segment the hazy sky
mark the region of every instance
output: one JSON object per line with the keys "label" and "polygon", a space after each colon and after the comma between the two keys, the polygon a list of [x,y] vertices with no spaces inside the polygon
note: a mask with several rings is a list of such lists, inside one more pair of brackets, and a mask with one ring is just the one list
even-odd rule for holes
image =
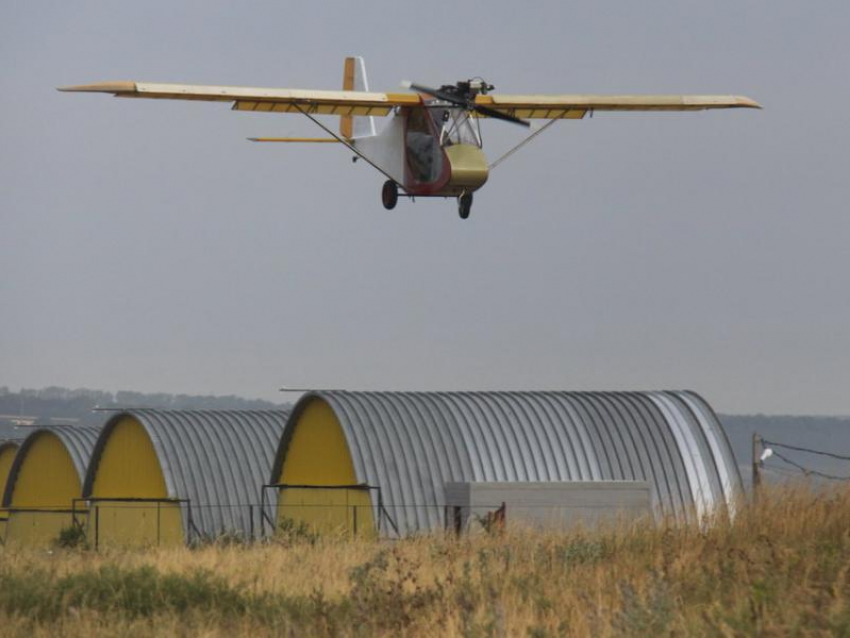
{"label": "hazy sky", "polygon": [[[850,127],[847,123],[850,7],[846,0],[582,1],[409,3],[385,2],[55,1],[3,0],[0,11],[0,385],[228,394],[281,400],[280,385],[358,389],[696,389],[723,412],[850,414]],[[110,79],[334,89],[340,86],[344,56],[365,55],[372,89],[396,89],[403,78],[434,85],[480,75],[505,92],[674,92],[744,94],[761,101],[766,110],[671,114],[612,114],[558,123],[498,169],[476,197],[470,221],[459,221],[454,201],[422,200],[385,211],[380,202],[381,175],[337,146],[254,145],[246,136],[322,133],[297,116],[233,113],[223,104],[136,100],[57,93],[56,86]],[[522,137],[520,127],[485,121],[485,149],[493,159]]]}

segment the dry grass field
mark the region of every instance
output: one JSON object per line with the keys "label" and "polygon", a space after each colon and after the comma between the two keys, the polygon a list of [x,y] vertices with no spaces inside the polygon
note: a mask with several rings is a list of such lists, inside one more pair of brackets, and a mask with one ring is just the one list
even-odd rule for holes
{"label": "dry grass field", "polygon": [[357,542],[289,536],[270,544],[136,552],[72,550],[28,551],[0,550],[0,627],[3,635],[284,635],[303,636],[444,635],[483,636],[816,635],[850,635],[850,488],[825,491],[789,486],[765,490],[757,507],[742,506],[734,521],[706,527],[644,527],[565,535],[511,532],[460,538],[430,536],[397,542]]}

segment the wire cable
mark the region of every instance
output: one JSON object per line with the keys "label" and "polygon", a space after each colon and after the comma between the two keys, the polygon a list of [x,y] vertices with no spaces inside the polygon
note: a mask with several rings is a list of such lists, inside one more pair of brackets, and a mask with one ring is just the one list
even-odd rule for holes
{"label": "wire cable", "polygon": [[829,452],[800,447],[766,440],[762,439],[763,445],[767,447],[776,447],[815,454],[826,456],[842,460],[846,460],[850,461],[850,456],[837,454]]}
{"label": "wire cable", "polygon": [[817,476],[831,480],[844,481],[850,481],[850,476],[838,476],[807,468],[779,453],[774,451],[774,456],[803,472],[807,476]]}

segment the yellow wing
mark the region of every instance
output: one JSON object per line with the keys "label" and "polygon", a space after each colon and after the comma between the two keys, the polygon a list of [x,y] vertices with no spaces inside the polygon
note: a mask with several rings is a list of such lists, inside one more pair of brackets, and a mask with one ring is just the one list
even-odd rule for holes
{"label": "yellow wing", "polygon": [[582,119],[588,111],[688,111],[723,108],[762,108],[759,104],[750,98],[738,96],[699,95],[508,95],[489,94],[476,96],[476,104],[510,115],[524,119]]}
{"label": "yellow wing", "polygon": [[245,111],[368,116],[386,116],[395,106],[414,106],[422,103],[421,96],[411,93],[387,93],[356,91],[337,91],[215,86],[128,82],[108,82],[102,83],[58,88],[59,91],[109,93],[119,97],[231,102],[234,110]]}
{"label": "yellow wing", "polygon": [[[129,82],[107,82],[103,83],[58,88],[60,91],[109,93],[119,97],[231,102],[234,110],[283,113],[299,113],[366,116],[386,116],[395,106],[415,106],[423,103],[423,97],[415,93],[389,93],[346,90],[338,91],[193,85]],[[686,111],[725,108],[761,108],[759,104],[750,98],[738,96],[694,95],[509,95],[489,94],[476,96],[475,104],[525,119],[582,119],[588,111]]]}

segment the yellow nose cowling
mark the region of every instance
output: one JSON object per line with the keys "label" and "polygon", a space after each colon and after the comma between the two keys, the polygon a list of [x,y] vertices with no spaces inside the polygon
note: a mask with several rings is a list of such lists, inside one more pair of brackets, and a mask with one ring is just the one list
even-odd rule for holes
{"label": "yellow nose cowling", "polygon": [[451,168],[451,176],[447,186],[453,191],[473,192],[485,184],[488,178],[488,167],[487,160],[481,149],[476,146],[467,144],[455,144],[444,149],[449,160]]}

